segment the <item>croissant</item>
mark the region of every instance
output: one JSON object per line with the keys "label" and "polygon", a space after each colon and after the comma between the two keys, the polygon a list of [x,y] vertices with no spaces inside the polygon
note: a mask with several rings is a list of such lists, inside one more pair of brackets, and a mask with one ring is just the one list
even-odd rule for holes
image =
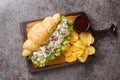
{"label": "croissant", "polygon": [[56,13],[56,14],[51,17],[52,16],[47,17],[42,21],[34,25],[28,33],[27,35],[27,39],[24,43],[23,45],[23,49],[22,56],[29,56],[32,52],[33,51],[37,49],[42,45],[46,44],[48,41],[50,36],[56,27],[58,23],[59,23],[61,19],[61,15],[58,13]]}

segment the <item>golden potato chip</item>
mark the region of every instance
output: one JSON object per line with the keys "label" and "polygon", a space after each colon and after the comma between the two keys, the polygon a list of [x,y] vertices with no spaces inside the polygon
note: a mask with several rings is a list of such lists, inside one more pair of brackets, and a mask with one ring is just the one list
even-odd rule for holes
{"label": "golden potato chip", "polygon": [[70,47],[70,49],[72,52],[81,51],[82,49],[78,47],[73,45],[73,46]]}
{"label": "golden potato chip", "polygon": [[72,53],[76,54],[76,56],[80,56],[84,51],[83,49],[80,50]]}
{"label": "golden potato chip", "polygon": [[79,35],[80,38],[83,42],[84,43],[88,46],[91,46],[89,45],[94,43],[94,38],[90,32],[81,32]]}
{"label": "golden potato chip", "polygon": [[86,54],[91,55],[95,54],[95,48],[92,46],[88,46],[85,51]]}
{"label": "golden potato chip", "polygon": [[88,54],[87,54],[83,52],[81,55],[77,55],[77,59],[81,62],[83,63],[87,60]]}
{"label": "golden potato chip", "polygon": [[76,42],[79,38],[78,33],[77,32],[73,30],[70,35],[70,42]]}
{"label": "golden potato chip", "polygon": [[86,47],[86,46],[80,38],[79,40],[74,43],[73,45],[80,48],[85,49]]}
{"label": "golden potato chip", "polygon": [[67,50],[64,54],[64,51],[62,54],[66,57],[68,57],[72,55],[72,51],[71,50]]}
{"label": "golden potato chip", "polygon": [[77,60],[76,54],[72,54],[71,56],[67,57],[65,57],[65,61],[68,62],[73,62]]}

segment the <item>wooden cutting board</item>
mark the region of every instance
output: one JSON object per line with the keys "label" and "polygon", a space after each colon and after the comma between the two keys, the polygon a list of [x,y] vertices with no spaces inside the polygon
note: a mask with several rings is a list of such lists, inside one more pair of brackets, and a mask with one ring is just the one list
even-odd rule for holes
{"label": "wooden cutting board", "polygon": [[[40,68],[33,64],[30,60],[26,59],[28,66],[29,71],[32,72],[36,72],[44,70],[46,70],[58,67],[70,65],[79,62],[77,61],[69,63],[66,62],[64,57],[65,56],[61,55],[57,57],[53,60],[48,61],[45,67],[41,68]],[[22,33],[24,40],[23,38],[23,43],[27,38],[27,34],[33,26],[37,23],[41,22],[43,19],[39,19],[39,20],[30,21],[21,23],[20,29],[21,31],[21,35]],[[73,13],[65,14],[64,16],[72,22],[72,24],[73,24],[76,17],[80,15],[80,12],[77,12]]]}

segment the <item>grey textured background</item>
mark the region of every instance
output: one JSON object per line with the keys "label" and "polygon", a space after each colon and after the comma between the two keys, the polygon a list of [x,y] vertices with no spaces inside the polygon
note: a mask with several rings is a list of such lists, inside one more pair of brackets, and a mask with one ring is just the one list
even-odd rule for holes
{"label": "grey textured background", "polygon": [[[120,80],[120,0],[0,0],[0,80]],[[91,26],[95,29],[99,29],[106,28],[106,25],[110,23],[114,23],[116,25],[118,32],[118,36],[116,37],[108,33],[105,37],[103,37],[96,41],[95,45],[96,49],[96,54],[93,59],[89,61],[84,64],[76,64],[71,66],[54,69],[46,71],[43,71],[39,73],[33,74],[29,73],[27,69],[27,65],[24,58],[21,56],[22,48],[22,41],[23,37],[21,36],[19,27],[19,23],[42,18],[49,15],[52,15],[57,12],[64,13],[76,12],[79,11],[85,11],[89,17],[93,26]]]}

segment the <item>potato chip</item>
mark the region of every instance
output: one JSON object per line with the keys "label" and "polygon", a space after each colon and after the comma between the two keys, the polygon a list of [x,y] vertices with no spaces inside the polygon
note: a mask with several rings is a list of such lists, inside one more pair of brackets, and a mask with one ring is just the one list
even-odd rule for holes
{"label": "potato chip", "polygon": [[[72,45],[68,44],[62,52],[62,53],[65,57],[65,61],[68,62],[73,62],[77,60],[77,58],[80,62],[84,63],[87,59],[88,55],[93,55],[95,52],[95,48],[92,46],[89,45],[94,43],[94,38],[90,32],[81,32],[79,35],[78,37],[78,35],[74,30],[71,34],[70,42],[71,44]],[[80,35],[80,40],[79,38]]]}
{"label": "potato chip", "polygon": [[77,32],[73,30],[70,35],[70,42],[76,42],[79,38],[78,33]]}
{"label": "potato chip", "polygon": [[91,46],[89,45],[94,43],[94,38],[90,32],[81,32],[79,35],[80,38],[83,42],[84,43],[88,46]]}
{"label": "potato chip", "polygon": [[95,54],[95,48],[92,46],[88,46],[85,51],[86,54],[91,55]]}
{"label": "potato chip", "polygon": [[86,47],[86,46],[80,38],[79,40],[74,43],[73,45],[80,48],[85,49]]}
{"label": "potato chip", "polygon": [[76,54],[76,56],[80,56],[84,51],[83,49],[80,50],[72,53]]}
{"label": "potato chip", "polygon": [[65,57],[65,61],[68,62],[73,62],[77,60],[76,54],[72,54],[71,56],[67,57]]}
{"label": "potato chip", "polygon": [[77,54],[77,59],[81,62],[83,63],[87,60],[88,54],[87,54],[83,52],[82,54],[78,55]]}
{"label": "potato chip", "polygon": [[71,46],[70,49],[72,52],[81,51],[82,49],[76,46]]}

